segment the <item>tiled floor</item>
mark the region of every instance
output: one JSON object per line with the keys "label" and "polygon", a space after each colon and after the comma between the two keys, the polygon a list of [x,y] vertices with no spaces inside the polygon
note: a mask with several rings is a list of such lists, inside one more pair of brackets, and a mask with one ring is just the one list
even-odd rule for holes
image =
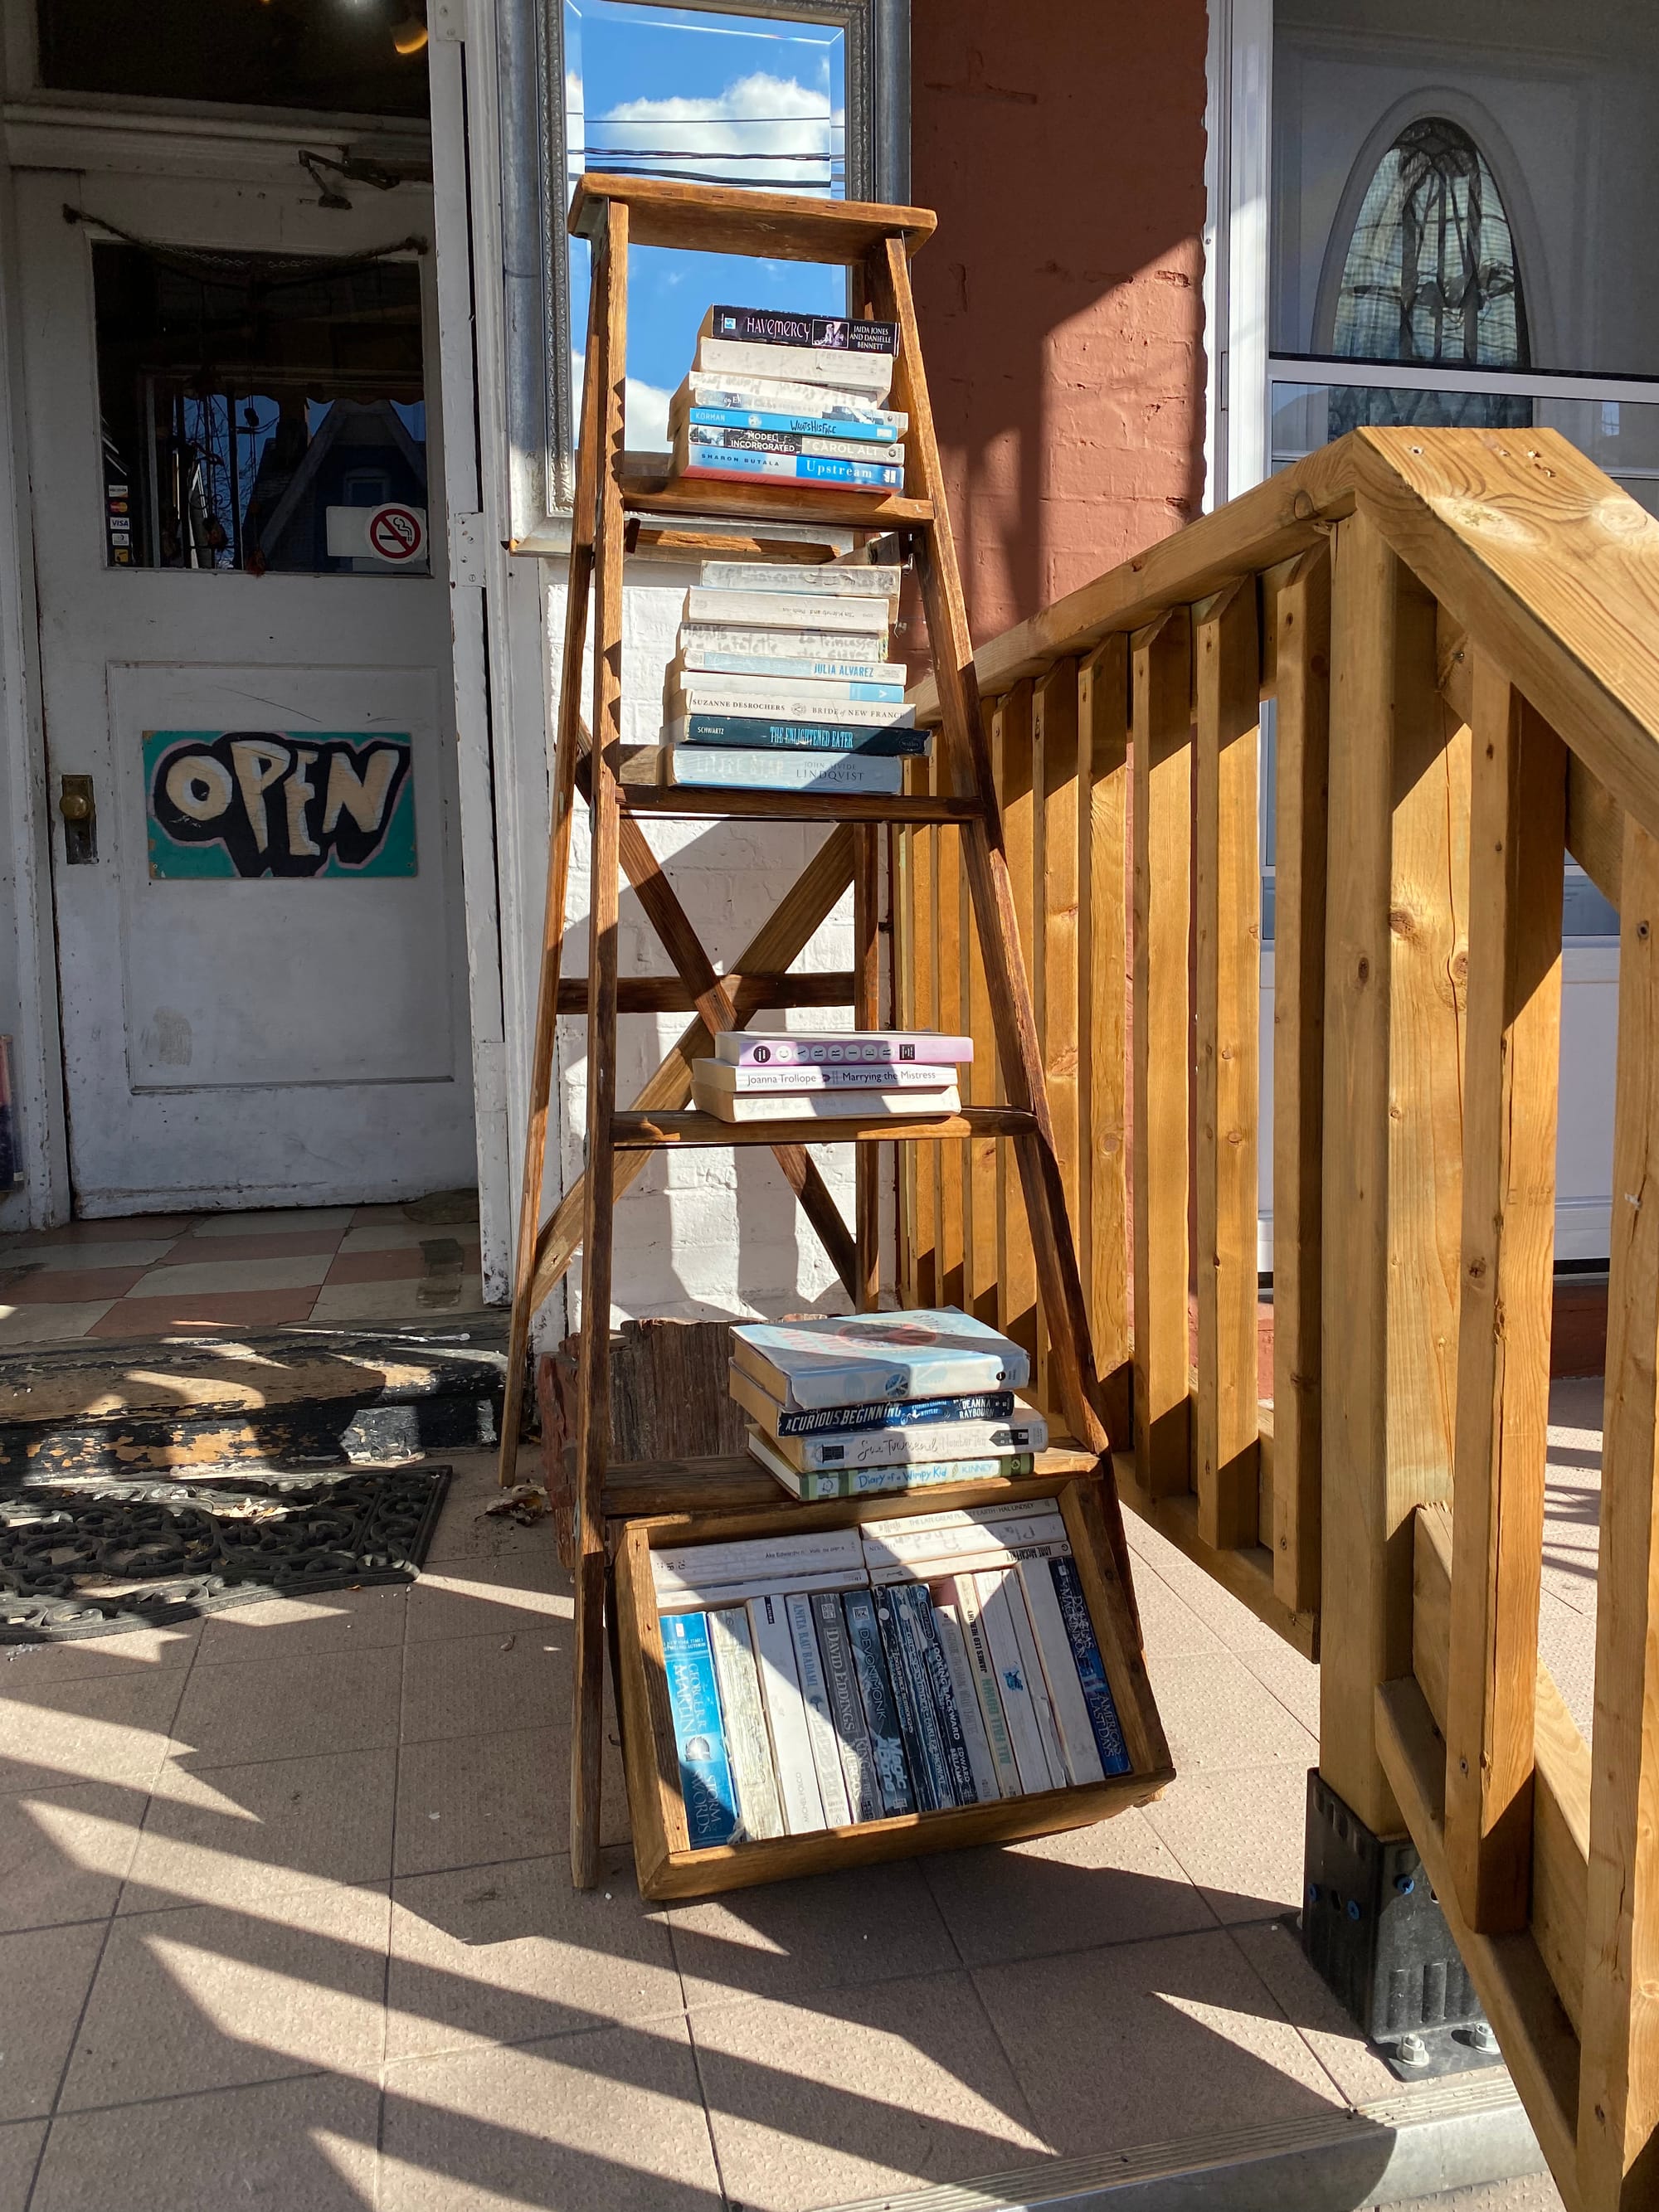
{"label": "tiled floor", "polygon": [[635,1893],[614,1750],[606,1761],[603,1885],[574,1893],[564,1854],[571,1602],[547,1532],[481,1516],[494,1472],[481,1454],[457,1461],[458,1479],[418,1585],[233,1610],[189,1628],[0,1656],[0,1971],[9,2017],[0,2066],[0,2212],[213,2212],[248,2200],[295,2211],[796,2212],[1079,2154],[1335,2109],[1397,2090],[1306,1967],[1287,1920],[1299,1892],[1304,1772],[1316,1753],[1316,1674],[1164,1543],[1131,1521],[1152,1674],[1181,1775],[1160,1803],[1070,1834],[650,1910]]}
{"label": "tiled floor", "polygon": [[184,1328],[248,1328],[294,1322],[353,1323],[475,1312],[483,1309],[477,1222],[422,1222],[399,1204],[226,1214],[125,1217],[0,1237],[0,1348],[94,1338],[140,1339]]}

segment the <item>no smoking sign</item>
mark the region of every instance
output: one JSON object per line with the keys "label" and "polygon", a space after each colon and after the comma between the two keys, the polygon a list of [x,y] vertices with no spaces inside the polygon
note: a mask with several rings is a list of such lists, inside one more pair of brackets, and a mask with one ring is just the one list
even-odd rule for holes
{"label": "no smoking sign", "polygon": [[407,506],[394,503],[384,505],[369,513],[366,532],[369,550],[383,560],[408,563],[424,554],[426,536],[424,513]]}
{"label": "no smoking sign", "polygon": [[331,558],[346,560],[367,571],[386,568],[426,571],[429,555],[426,511],[422,507],[392,501],[372,507],[353,507],[331,505],[326,511],[327,551]]}

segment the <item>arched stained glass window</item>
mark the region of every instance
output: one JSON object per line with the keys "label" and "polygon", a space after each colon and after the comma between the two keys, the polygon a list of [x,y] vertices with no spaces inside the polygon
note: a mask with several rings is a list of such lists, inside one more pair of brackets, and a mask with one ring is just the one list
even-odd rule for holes
{"label": "arched stained glass window", "polygon": [[1524,302],[1510,225],[1490,167],[1467,131],[1444,118],[1425,118],[1407,125],[1383,156],[1370,183],[1347,248],[1336,307],[1333,351],[1340,356],[1375,361],[1516,369],[1530,366]]}

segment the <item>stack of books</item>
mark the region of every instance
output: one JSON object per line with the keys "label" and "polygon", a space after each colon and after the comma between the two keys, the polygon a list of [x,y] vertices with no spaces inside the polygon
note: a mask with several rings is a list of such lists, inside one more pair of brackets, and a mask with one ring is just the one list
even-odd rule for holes
{"label": "stack of books", "polygon": [[729,1392],[748,1418],[748,1449],[793,1496],[810,1500],[1029,1475],[1048,1439],[1046,1422],[1013,1395],[1029,1379],[1029,1358],[1022,1346],[956,1309],[867,1313],[778,1324],[744,1324],[732,1328]]}
{"label": "stack of books", "polygon": [[660,774],[666,784],[696,787],[899,792],[902,784],[902,757],[926,755],[931,738],[915,726],[915,709],[904,704],[905,667],[887,659],[902,575],[897,566],[828,563],[805,568],[735,561],[709,561],[685,599],[675,653],[665,673]]}
{"label": "stack of books", "polygon": [[695,367],[672,398],[669,418],[673,476],[747,483],[762,482],[885,493],[902,491],[908,416],[886,409],[900,343],[896,324],[717,305],[707,312],[700,327]]}
{"label": "stack of books", "polygon": [[748,1030],[724,1032],[715,1038],[715,1057],[691,1063],[692,1096],[696,1108],[727,1121],[819,1119],[888,1114],[906,1117],[954,1114],[960,1110],[959,1068],[973,1060],[972,1038],[930,1031]]}
{"label": "stack of books", "polygon": [[1046,1498],[865,1522],[854,1528],[655,1549],[651,1558],[689,1844],[691,1850],[803,1833],[1096,1783],[1131,1765],[1061,1511]]}

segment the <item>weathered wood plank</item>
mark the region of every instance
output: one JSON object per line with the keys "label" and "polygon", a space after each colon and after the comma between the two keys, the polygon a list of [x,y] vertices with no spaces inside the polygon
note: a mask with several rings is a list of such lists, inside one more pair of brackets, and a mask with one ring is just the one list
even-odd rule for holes
{"label": "weathered wood plank", "polygon": [[[1079,1219],[1079,726],[1076,663],[1064,659],[1036,682],[1033,696],[1034,889],[1031,956],[1034,1002],[1055,1146],[1068,1215]],[[1048,1403],[1047,1326],[1039,1334],[1039,1397]]]}
{"label": "weathered wood plank", "polygon": [[1273,1525],[1275,1589],[1292,1610],[1311,1610],[1319,1601],[1321,1541],[1322,1208],[1328,778],[1330,704],[1330,563],[1328,548],[1304,555],[1281,585],[1276,604],[1277,751],[1273,1058]]}
{"label": "weathered wood plank", "polygon": [[1133,648],[1133,1108],[1134,1447],[1139,1481],[1152,1498],[1179,1494],[1189,1486],[1190,1453],[1188,1340],[1188,969],[1192,765],[1192,646],[1190,617],[1180,607],[1135,637]]}
{"label": "weathered wood plank", "polygon": [[[911,886],[911,976],[913,1025],[926,1028],[938,1027],[937,939],[935,925],[939,831],[928,827],[910,833]],[[903,1148],[908,1164],[914,1218],[915,1296],[917,1304],[927,1308],[941,1302],[938,1248],[938,1146],[925,1145]],[[936,758],[918,763],[914,771],[920,788],[943,790],[941,764]]]}
{"label": "weathered wood plank", "polygon": [[1561,932],[1566,781],[1565,749],[1485,654],[1477,655],[1474,691],[1467,1074],[1464,1099],[1462,1261],[1454,1490],[1458,1541],[1453,1586],[1446,1796],[1447,1844],[1468,1924],[1492,1934],[1526,1924],[1530,1883],[1535,1674],[1544,1527],[1555,1201],[1556,1109],[1560,1044]]}
{"label": "weathered wood plank", "polygon": [[[876,1029],[881,1027],[879,909],[880,906],[879,830],[872,824],[860,824],[854,830],[854,1028]],[[860,1310],[875,1310],[880,1301],[880,1146],[861,1145],[856,1152],[854,1205],[857,1287],[855,1295]]]}
{"label": "weathered wood plank", "polygon": [[[1023,684],[998,702],[992,726],[993,755],[1019,945],[1030,974],[1033,951],[1035,894],[1035,799],[1033,786],[1033,689]],[[1027,1348],[1035,1364],[1038,1335],[1036,1264],[1020,1184],[1013,1164],[1004,1152],[1000,1163],[997,1240],[1000,1327]]]}
{"label": "weathered wood plank", "polygon": [[1632,820],[1626,828],[1623,867],[1607,1389],[1604,1416],[1582,2092],[1578,2110],[1579,2179],[1587,2207],[1608,2208],[1651,2204],[1659,2168],[1659,842]]}
{"label": "weathered wood plank", "polygon": [[1260,659],[1255,581],[1253,578],[1234,587],[1200,617],[1194,634],[1197,678],[1195,889],[1196,1016],[1196,1255],[1198,1386],[1194,1417],[1194,1461],[1200,1532],[1207,1543],[1222,1549],[1257,1543],[1259,1531],[1257,1415],[1257,1129],[1261,951],[1256,760]]}
{"label": "weathered wood plank", "polygon": [[1127,898],[1129,646],[1124,636],[1103,642],[1079,668],[1079,760],[1085,790],[1079,804],[1081,927],[1079,1052],[1081,1066],[1079,1153],[1083,1166],[1079,1239],[1088,1273],[1091,1322],[1115,1443],[1127,1446],[1131,1439],[1128,1387],[1132,1352],[1129,1302],[1130,1262],[1127,1170],[1129,1073],[1127,1060],[1128,998]]}
{"label": "weathered wood plank", "polygon": [[[998,1239],[1000,1158],[1005,1149],[994,1139],[975,1139],[966,1145],[964,1291],[964,1309],[994,1327],[998,1321]],[[971,898],[964,873],[961,884],[964,1002],[962,1019],[963,1031],[973,1040],[974,1057],[967,1072],[969,1101],[976,1106],[996,1103],[1000,1097],[996,1046],[983,956],[974,926]],[[991,737],[992,713],[988,705],[981,714],[988,740]]]}
{"label": "weathered wood plank", "polygon": [[[961,864],[960,830],[944,827],[935,833],[935,965],[938,981],[938,1026],[945,1032],[959,1030],[962,1010],[965,881]],[[938,1231],[939,1304],[959,1308],[963,1306],[965,1243],[964,1184],[966,1147],[956,1142],[934,1147],[938,1172]],[[971,912],[966,924],[971,938]]]}

